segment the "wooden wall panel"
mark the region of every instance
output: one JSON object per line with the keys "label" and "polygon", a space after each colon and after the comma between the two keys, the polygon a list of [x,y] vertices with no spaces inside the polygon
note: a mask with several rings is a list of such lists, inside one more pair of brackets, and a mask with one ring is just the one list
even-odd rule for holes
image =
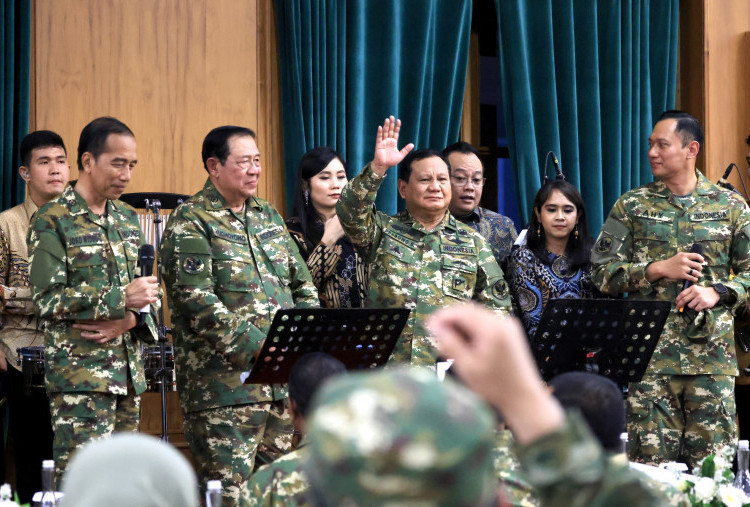
{"label": "wooden wall panel", "polygon": [[96,116],[111,115],[123,120],[137,135],[139,163],[127,191],[161,191],[193,194],[201,188],[206,177],[200,157],[201,143],[206,133],[215,126],[229,124],[248,126],[258,132],[262,158],[274,162],[273,166],[265,165],[258,193],[283,209],[283,168],[281,164],[281,121],[269,119],[274,104],[278,105],[278,69],[268,63],[276,54],[275,27],[259,28],[261,14],[264,23],[273,21],[273,1],[267,0],[35,0],[34,83],[33,125],[37,128],[49,128],[63,135],[73,159],[81,128]]}
{"label": "wooden wall panel", "polygon": [[[706,173],[712,181],[717,181],[730,162],[734,162],[744,171],[747,166],[744,159],[747,149],[744,140],[750,132],[750,99],[748,90],[750,81],[750,7],[747,0],[711,0],[705,2],[705,16],[706,38],[705,44],[706,78],[705,98],[706,102],[705,128],[706,132]],[[733,172],[732,183],[738,187],[739,181]]]}

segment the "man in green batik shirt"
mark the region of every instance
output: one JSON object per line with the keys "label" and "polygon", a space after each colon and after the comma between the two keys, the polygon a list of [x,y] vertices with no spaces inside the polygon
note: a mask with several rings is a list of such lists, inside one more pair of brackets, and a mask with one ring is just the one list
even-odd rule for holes
{"label": "man in green batik shirt", "polygon": [[[633,460],[651,464],[669,461],[685,461],[692,467],[701,459],[736,441],[734,378],[738,373],[735,352],[733,313],[746,302],[750,278],[750,214],[740,197],[711,183],[694,166],[703,141],[703,131],[698,121],[688,113],[668,111],[661,116],[649,138],[649,159],[655,181],[625,193],[614,206],[603,227],[592,253],[592,279],[602,292],[634,299],[671,301],[673,305],[642,382],[631,385],[628,403],[629,456]],[[702,245],[702,253],[691,252],[693,244]],[[686,281],[693,285],[684,289]]]}
{"label": "man in green batik shirt", "polygon": [[212,130],[205,138],[202,150],[203,164],[209,175],[204,188],[172,213],[168,222],[159,254],[161,272],[166,285],[172,317],[177,383],[184,416],[186,438],[197,464],[201,485],[212,479],[221,479],[226,502],[236,504],[257,460],[261,464],[272,461],[291,449],[292,425],[285,403],[286,394],[283,385],[243,384],[241,374],[251,369],[255,354],[259,351],[276,310],[297,307],[318,307],[318,295],[307,268],[277,211],[266,201],[255,196],[261,171],[260,156],[253,131],[243,127],[223,126]]}
{"label": "man in green batik shirt", "polygon": [[[421,366],[433,366],[436,358],[434,344],[423,324],[426,317],[439,307],[460,301],[473,300],[484,304],[502,314],[509,314],[511,306],[509,292],[502,272],[483,237],[468,226],[458,221],[447,211],[451,198],[450,168],[444,156],[434,150],[419,150],[411,153],[413,143],[398,151],[397,145],[400,121],[390,117],[378,128],[374,158],[361,173],[346,185],[337,204],[337,215],[347,235],[370,267],[367,307],[411,308],[408,321],[390,360]],[[399,164],[398,190],[407,208],[393,217],[373,210],[375,197],[389,167]]]}
{"label": "man in green batik shirt", "polygon": [[40,318],[45,319],[45,380],[50,403],[54,434],[53,453],[58,471],[64,471],[71,453],[90,440],[123,431],[137,431],[140,417],[140,395],[146,388],[143,364],[140,351],[141,341],[154,342],[156,331],[152,314],[140,314],[140,308],[157,305],[158,283],[154,276],[135,278],[139,246],[145,243],[134,208],[117,199],[125,190],[137,161],[135,136],[128,127],[115,118],[103,117],[92,121],[82,131],[78,147],[79,180],[70,182],[60,197],[49,202],[37,211],[31,224],[28,239],[32,299]]}

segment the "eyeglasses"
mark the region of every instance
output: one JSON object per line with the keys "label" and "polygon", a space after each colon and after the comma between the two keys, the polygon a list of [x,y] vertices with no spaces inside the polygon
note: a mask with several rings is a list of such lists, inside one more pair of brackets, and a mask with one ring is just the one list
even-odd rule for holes
{"label": "eyeglasses", "polygon": [[469,178],[465,176],[450,176],[457,186],[462,187],[466,185],[470,180],[474,187],[482,187],[486,181],[486,178]]}

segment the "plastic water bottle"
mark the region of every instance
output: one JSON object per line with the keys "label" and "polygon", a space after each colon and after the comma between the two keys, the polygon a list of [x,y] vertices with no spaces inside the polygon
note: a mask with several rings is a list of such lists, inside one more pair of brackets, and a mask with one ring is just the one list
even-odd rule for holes
{"label": "plastic water bottle", "polygon": [[57,507],[57,501],[55,493],[55,465],[53,460],[44,460],[42,463],[42,497],[40,503],[41,507]]}
{"label": "plastic water bottle", "polygon": [[220,480],[211,480],[207,482],[206,497],[206,507],[221,507],[222,503],[222,486]]}
{"label": "plastic water bottle", "polygon": [[750,496],[750,472],[749,468],[750,456],[750,448],[748,440],[740,440],[738,444],[738,450],[737,454],[738,464],[737,472],[734,483],[734,486],[742,491],[745,495]]}

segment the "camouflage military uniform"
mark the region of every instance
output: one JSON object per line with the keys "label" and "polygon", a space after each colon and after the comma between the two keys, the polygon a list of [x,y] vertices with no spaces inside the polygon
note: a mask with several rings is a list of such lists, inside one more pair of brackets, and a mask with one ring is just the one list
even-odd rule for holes
{"label": "camouflage military uniform", "polygon": [[285,390],[281,386],[242,384],[240,374],[251,369],[253,357],[264,339],[276,310],[282,308],[318,306],[318,296],[309,273],[280,216],[266,201],[253,197],[247,200],[243,211],[234,213],[213,184],[208,180],[203,189],[171,214],[159,254],[161,272],[167,288],[174,332],[177,384],[185,419],[186,438],[197,462],[200,480],[222,479],[226,500],[236,504],[241,489],[249,478],[258,452],[259,458],[268,463],[291,448],[292,425],[285,404]]}
{"label": "camouflage military uniform", "polygon": [[305,468],[311,487],[311,495],[323,498],[315,505],[387,505],[482,506],[497,505],[498,479],[493,468],[492,449],[495,432],[495,418],[485,404],[473,393],[450,379],[440,383],[434,374],[423,369],[413,369],[402,367],[338,376],[327,381],[317,393],[307,426],[310,443]]}
{"label": "camouflage military uniform", "polygon": [[126,317],[125,288],[134,279],[139,247],[144,241],[135,210],[121,201],[107,201],[105,216],[99,217],[91,211],[84,200],[74,189],[75,181],[67,186],[60,197],[46,204],[36,213],[29,232],[30,274],[33,301],[40,317],[46,320],[45,378],[51,406],[54,434],[54,459],[59,470],[64,470],[70,453],[76,448],[93,438],[108,435],[115,431],[135,431],[138,427],[140,412],[140,395],[146,388],[139,340],[153,341],[156,335],[153,317],[147,316],[147,326],[139,326],[104,344],[81,338],[81,332],[71,326],[77,321],[122,319]]}
{"label": "camouflage military uniform", "polygon": [[[691,465],[724,445],[731,445],[736,438],[733,378],[737,373],[732,312],[745,302],[750,281],[750,215],[741,199],[713,184],[697,171],[698,183],[694,192],[688,197],[674,197],[663,182],[657,181],[630,191],[618,200],[605,223],[592,253],[593,272],[592,279],[601,291],[610,294],[623,294],[632,299],[673,301],[682,290],[684,281],[662,278],[650,284],[645,277],[646,268],[651,262],[668,259],[679,252],[688,252],[693,242],[704,245],[705,265],[697,283],[704,287],[721,282],[730,290],[729,302],[718,302],[714,308],[697,313],[687,308],[681,314],[673,305],[643,381],[631,386],[628,404],[629,454],[631,459],[648,463],[686,459]],[[736,275],[730,281],[730,270]]]}
{"label": "camouflage military uniform", "polygon": [[518,459],[513,449],[514,439],[510,430],[503,430],[497,429],[496,434],[495,445],[493,449],[493,458],[495,471],[500,481],[501,488],[505,496],[504,500],[510,505],[522,507],[534,507],[540,505],[534,494],[533,489],[522,476]]}
{"label": "camouflage military uniform", "polygon": [[478,207],[468,214],[463,216],[455,216],[458,220],[474,229],[481,234],[491,248],[497,262],[505,272],[513,245],[517,238],[517,232],[513,221],[509,218],[487,209]]}
{"label": "camouflage military uniform", "polygon": [[554,432],[526,445],[517,445],[515,449],[520,461],[524,476],[532,486],[540,503],[546,507],[572,507],[649,506],[660,507],[669,504],[657,489],[651,487],[641,475],[629,469],[626,463],[621,464],[609,459],[579,413],[573,411],[567,414],[567,419],[563,427]]}
{"label": "camouflage military uniform", "polygon": [[483,238],[469,227],[461,224],[447,211],[441,224],[429,232],[405,210],[393,217],[372,210],[372,206],[382,179],[373,173],[369,165],[344,187],[337,205],[337,214],[346,233],[361,255],[370,265],[367,307],[404,307],[413,310],[390,360],[424,366],[434,365],[436,353],[432,340],[423,326],[424,319],[437,308],[461,301],[473,300],[482,303],[504,315],[508,314],[511,306],[509,292],[502,272]]}
{"label": "camouflage military uniform", "polygon": [[309,489],[309,485],[303,467],[303,463],[306,458],[307,450],[307,439],[305,436],[297,449],[281,457],[275,461],[258,469],[253,475],[244,489],[240,504],[247,506],[261,506],[265,507],[278,506],[298,507],[311,505],[306,499],[306,495]]}

